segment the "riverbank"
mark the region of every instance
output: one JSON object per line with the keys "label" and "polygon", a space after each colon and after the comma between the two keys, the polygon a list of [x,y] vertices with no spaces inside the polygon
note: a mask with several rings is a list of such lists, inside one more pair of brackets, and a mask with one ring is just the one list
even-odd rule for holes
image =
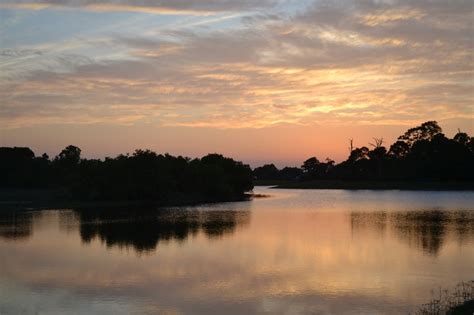
{"label": "riverbank", "polygon": [[75,209],[86,208],[100,208],[104,207],[108,208],[119,207],[171,207],[188,206],[226,202],[235,202],[248,200],[261,197],[260,195],[255,195],[251,193],[245,193],[241,195],[235,195],[216,198],[209,198],[198,195],[189,195],[177,194],[161,200],[99,200],[81,200],[65,198],[63,192],[57,189],[0,189],[0,211],[30,210],[33,209],[37,210],[51,208],[71,208]]}
{"label": "riverbank", "polygon": [[298,181],[280,181],[254,181],[254,186],[274,186],[271,188],[282,189],[335,189],[358,190],[417,190],[440,191],[453,191],[457,190],[466,191],[474,191],[474,182],[452,182],[430,181],[362,181],[328,180]]}

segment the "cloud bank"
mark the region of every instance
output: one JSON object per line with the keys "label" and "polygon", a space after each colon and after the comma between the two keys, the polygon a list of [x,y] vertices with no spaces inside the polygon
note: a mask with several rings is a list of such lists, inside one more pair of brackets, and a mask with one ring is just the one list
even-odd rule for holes
{"label": "cloud bank", "polygon": [[[68,43],[60,43],[73,47],[66,53],[52,45],[30,45],[26,47],[6,47],[0,53],[0,65],[3,70],[0,85],[0,124],[5,128],[54,123],[101,123],[132,124],[146,122],[167,126],[200,126],[220,128],[259,128],[283,123],[296,124],[343,124],[412,125],[428,119],[474,119],[473,3],[469,1],[364,1],[311,2],[288,15],[273,1],[207,1],[81,1],[2,2],[1,7],[15,6],[25,9],[62,7],[112,11],[119,7],[131,11],[167,10],[171,12],[193,12],[252,11],[239,18],[238,23],[203,28],[170,26],[150,29],[134,36],[118,31],[89,40],[74,38]],[[79,52],[99,48],[119,53],[118,57],[97,56],[87,57]]]}

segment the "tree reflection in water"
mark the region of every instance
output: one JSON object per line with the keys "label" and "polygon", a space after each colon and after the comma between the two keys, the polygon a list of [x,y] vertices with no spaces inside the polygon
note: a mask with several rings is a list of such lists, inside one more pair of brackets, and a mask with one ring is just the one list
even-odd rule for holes
{"label": "tree reflection in water", "polygon": [[[74,229],[78,227],[82,241],[87,244],[98,238],[109,247],[132,248],[140,253],[154,251],[160,242],[173,240],[180,242],[201,233],[210,239],[222,237],[235,231],[238,226],[247,226],[250,221],[250,213],[249,209],[240,205],[234,207],[230,206],[194,208],[154,209],[140,209],[132,210],[127,208],[101,209],[85,209],[70,211],[60,211],[60,218],[67,229]],[[459,245],[474,238],[474,211],[417,210],[419,211],[378,211],[372,212],[354,211],[350,212],[350,226],[354,235],[368,232],[376,234],[378,238],[382,238],[389,232],[411,247],[419,249],[430,255],[437,255],[448,237],[453,238]],[[15,212],[0,212],[0,238],[8,240],[23,241],[27,239],[33,234],[33,222],[43,217],[43,211],[19,211]]]}
{"label": "tree reflection in water", "polygon": [[452,211],[430,210],[425,211],[387,212],[383,211],[371,212],[351,212],[350,218],[351,222],[351,227],[353,232],[361,232],[365,230],[370,230],[381,236],[386,232],[387,228],[394,232],[397,237],[409,244],[410,247],[420,248],[425,252],[432,255],[437,255],[442,247],[445,239],[450,232],[460,243],[469,238],[474,237],[474,212],[470,211]]}
{"label": "tree reflection in water", "polygon": [[217,238],[233,232],[237,226],[246,225],[250,222],[250,211],[220,210],[209,210],[203,211],[180,209],[172,210],[157,210],[153,211],[141,210],[134,211],[108,210],[84,210],[76,211],[80,223],[80,234],[83,242],[89,243],[94,239],[98,238],[109,247],[132,247],[138,252],[151,252],[155,250],[159,242],[173,240],[182,241],[201,232],[209,238]]}
{"label": "tree reflection in water", "polygon": [[40,215],[40,213],[34,212],[21,211],[9,212],[4,212],[0,211],[0,237],[5,239],[16,240],[23,240],[27,239],[31,236],[34,216]]}

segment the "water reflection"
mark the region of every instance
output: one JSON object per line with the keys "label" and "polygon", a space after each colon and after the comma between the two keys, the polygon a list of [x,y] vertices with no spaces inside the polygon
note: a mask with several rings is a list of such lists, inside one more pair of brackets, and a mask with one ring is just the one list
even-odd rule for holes
{"label": "water reflection", "polygon": [[147,252],[155,250],[159,242],[172,240],[183,241],[189,237],[197,234],[201,231],[209,238],[217,238],[233,232],[238,225],[245,225],[249,223],[250,217],[248,211],[228,211],[222,210],[196,211],[181,209],[152,211],[146,210],[105,210],[99,211],[96,209],[76,211],[79,218],[81,239],[85,243],[89,243],[97,237],[109,247],[115,246],[122,247],[131,247],[140,252]]}
{"label": "water reflection", "polygon": [[369,212],[351,212],[350,217],[352,231],[357,233],[370,230],[382,237],[386,235],[388,229],[395,234],[398,238],[406,243],[411,247],[418,248],[431,255],[437,255],[441,249],[447,235],[452,233],[459,243],[463,242],[466,238],[474,236],[474,212],[465,210],[461,211],[445,211],[437,210],[423,211],[418,211],[394,212],[388,213],[383,211]]}
{"label": "water reflection", "polygon": [[2,238],[14,240],[25,240],[29,238],[32,233],[33,217],[33,212],[0,212],[0,237]]}
{"label": "water reflection", "polygon": [[104,314],[296,314],[406,314],[430,299],[431,288],[447,288],[472,277],[474,269],[474,193],[460,193],[345,191],[287,191],[258,189],[256,193],[271,194],[273,198],[261,198],[248,202],[208,205],[178,209],[157,210],[128,208],[72,210],[61,209],[0,215],[0,313],[16,314],[55,313]]}

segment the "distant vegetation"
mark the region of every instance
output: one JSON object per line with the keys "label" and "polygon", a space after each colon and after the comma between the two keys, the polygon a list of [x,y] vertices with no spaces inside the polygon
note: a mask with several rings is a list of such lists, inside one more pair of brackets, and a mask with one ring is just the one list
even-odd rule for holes
{"label": "distant vegetation", "polygon": [[252,172],[249,166],[217,154],[209,154],[200,159],[194,159],[158,154],[149,150],[138,150],[133,153],[103,160],[81,158],[81,149],[71,145],[60,152],[55,158],[51,159],[45,154],[37,158],[30,148],[0,148],[0,187],[4,190],[17,190],[46,189],[54,191],[54,199],[90,201],[116,200],[123,201],[151,201],[162,205],[184,204],[242,199],[244,193],[253,189]]}
{"label": "distant vegetation", "polygon": [[114,158],[96,159],[85,159],[81,157],[81,149],[71,144],[52,159],[45,154],[37,158],[30,148],[0,148],[0,199],[15,199],[14,191],[26,191],[29,197],[44,200],[47,193],[30,193],[36,189],[54,193],[49,200],[108,201],[150,201],[165,205],[235,200],[242,199],[244,193],[253,189],[253,181],[269,184],[279,180],[280,187],[299,188],[324,188],[367,189],[371,188],[390,189],[396,188],[415,189],[419,188],[436,189],[474,189],[474,138],[460,130],[451,140],[444,135],[440,126],[434,121],[429,121],[408,130],[393,144],[387,149],[382,138],[377,138],[367,147],[353,147],[350,140],[348,159],[338,164],[328,158],[323,162],[314,156],[309,158],[299,167],[286,167],[280,170],[271,164],[256,168],[252,171],[249,166],[218,154],[210,154],[199,159],[159,154],[149,150],[137,150],[132,154],[120,155]]}
{"label": "distant vegetation", "polygon": [[[430,188],[436,188],[433,182],[446,182],[450,188],[461,187],[471,187],[474,179],[474,138],[465,133],[460,131],[451,139],[447,138],[436,121],[428,121],[417,127],[411,128],[399,137],[397,141],[388,148],[384,146],[383,138],[377,138],[368,146],[354,148],[352,140],[349,141],[349,156],[346,160],[338,164],[328,158],[324,161],[320,161],[317,157],[310,157],[302,164],[301,168],[294,168],[286,167],[280,170],[272,164],[268,164],[253,170],[254,179],[263,184],[273,181],[283,187],[314,188],[356,188],[360,186],[364,188],[373,188],[375,182],[381,183],[384,188],[417,188],[416,183],[423,182]],[[278,182],[283,180],[290,181],[290,183],[282,184]]]}

